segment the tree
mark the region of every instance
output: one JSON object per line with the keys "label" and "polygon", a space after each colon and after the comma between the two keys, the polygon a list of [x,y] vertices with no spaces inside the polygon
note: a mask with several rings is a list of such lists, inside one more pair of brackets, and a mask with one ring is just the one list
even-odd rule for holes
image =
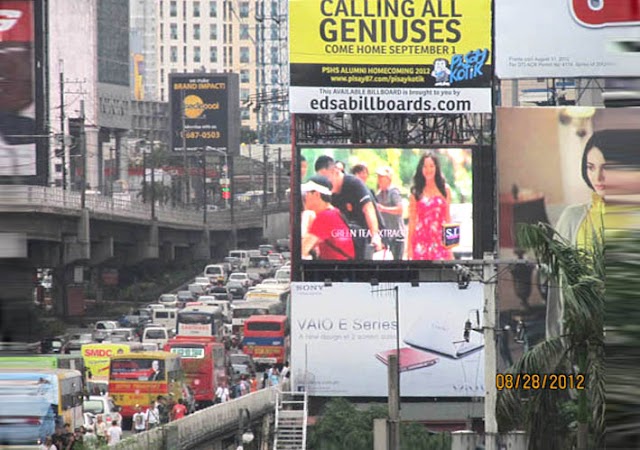
{"label": "tree", "polygon": [[601,239],[594,239],[590,250],[585,250],[572,245],[561,237],[549,225],[539,224],[520,227],[518,235],[522,247],[533,251],[540,264],[548,268],[551,284],[562,291],[564,299],[564,335],[547,339],[527,351],[509,371],[513,374],[583,374],[587,377],[584,389],[535,389],[529,390],[507,389],[500,391],[498,402],[498,414],[501,431],[523,427],[530,434],[530,449],[558,450],[570,448],[575,444],[576,449],[601,448],[604,431],[604,387],[603,370],[604,348],[604,269],[603,246]]}
{"label": "tree", "polygon": [[[373,446],[373,423],[375,419],[387,417],[387,407],[380,405],[375,405],[363,410],[344,399],[338,398],[328,402],[319,421],[311,428],[307,448],[315,450],[370,450]],[[432,434],[422,425],[415,423],[403,423],[401,427],[401,450],[449,450],[451,446],[451,439],[449,434],[444,433]]]}

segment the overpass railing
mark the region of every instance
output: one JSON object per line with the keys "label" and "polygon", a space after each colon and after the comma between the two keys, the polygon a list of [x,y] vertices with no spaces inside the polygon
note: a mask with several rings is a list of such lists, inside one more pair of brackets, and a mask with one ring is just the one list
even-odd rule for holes
{"label": "overpass railing", "polygon": [[[74,191],[70,191],[54,187],[19,185],[5,185],[0,188],[0,209],[4,211],[16,210],[22,208],[33,208],[40,212],[65,210],[71,213],[80,212],[82,205],[81,193]],[[87,193],[85,197],[85,207],[94,213],[129,219],[151,220],[151,205],[142,201]],[[195,209],[168,206],[157,204],[155,210],[156,219],[160,222],[195,226],[203,224],[203,212]],[[259,220],[262,214],[261,208],[254,205],[239,203],[234,209],[235,223],[253,222]],[[228,224],[231,218],[229,210],[207,212],[207,221],[212,224]],[[268,212],[287,208],[288,202],[281,202],[279,209],[277,203],[270,203],[267,207]]]}
{"label": "overpass railing", "polygon": [[241,411],[248,410],[251,418],[257,418],[275,411],[277,387],[273,387],[260,390],[228,402],[206,408],[189,415],[184,418],[145,432],[128,437],[112,448],[119,450],[140,450],[157,449],[186,450],[213,439],[232,435],[238,430]]}

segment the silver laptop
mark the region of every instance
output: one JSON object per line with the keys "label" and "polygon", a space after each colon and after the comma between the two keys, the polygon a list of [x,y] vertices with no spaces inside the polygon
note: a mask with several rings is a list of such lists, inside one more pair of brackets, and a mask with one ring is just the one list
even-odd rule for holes
{"label": "silver laptop", "polygon": [[474,331],[470,331],[469,342],[463,340],[464,322],[461,322],[459,327],[454,327],[443,323],[426,319],[415,322],[403,339],[406,344],[415,348],[438,354],[451,359],[459,359],[482,349],[484,345],[484,338],[481,333]]}

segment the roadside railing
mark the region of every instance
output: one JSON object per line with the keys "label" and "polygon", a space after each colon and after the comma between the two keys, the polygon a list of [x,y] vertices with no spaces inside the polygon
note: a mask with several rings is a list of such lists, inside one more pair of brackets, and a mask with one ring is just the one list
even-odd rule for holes
{"label": "roadside railing", "polygon": [[[25,208],[34,208],[42,212],[58,212],[62,210],[69,214],[79,214],[82,207],[82,201],[80,192],[64,190],[60,188],[52,187],[20,185],[5,185],[0,187],[0,211],[10,211]],[[85,196],[85,207],[94,213],[110,216],[114,218],[150,220],[152,212],[150,204],[138,200],[116,197],[109,197],[88,192]],[[158,222],[195,226],[203,224],[203,212],[194,208],[174,207],[156,203],[155,215]],[[244,224],[258,222],[262,215],[262,209],[253,205],[239,203],[234,209],[234,219],[237,224]],[[230,210],[207,211],[207,222],[213,225],[229,224],[231,220]],[[267,213],[287,209],[288,202],[275,202],[267,205]]]}

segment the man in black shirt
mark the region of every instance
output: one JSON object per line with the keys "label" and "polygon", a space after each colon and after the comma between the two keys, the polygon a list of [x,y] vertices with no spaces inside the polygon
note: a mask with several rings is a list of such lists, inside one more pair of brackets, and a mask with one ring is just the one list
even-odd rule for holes
{"label": "man in black shirt", "polygon": [[318,158],[315,163],[315,170],[317,174],[327,177],[333,183],[332,198],[332,204],[339,209],[348,219],[369,230],[371,238],[371,244],[375,251],[380,251],[383,247],[379,231],[380,229],[374,202],[371,192],[361,180],[350,174],[345,174],[335,166],[335,161],[331,157],[324,155]]}

